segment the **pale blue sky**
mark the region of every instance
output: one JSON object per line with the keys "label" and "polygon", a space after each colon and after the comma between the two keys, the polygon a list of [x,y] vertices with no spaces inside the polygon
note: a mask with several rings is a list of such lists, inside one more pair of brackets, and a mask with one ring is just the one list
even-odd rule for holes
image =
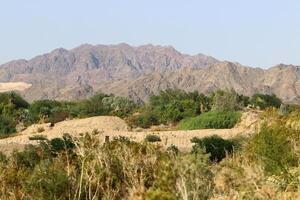
{"label": "pale blue sky", "polygon": [[219,59],[235,61],[245,65],[264,67],[269,67],[278,63],[295,64],[300,65],[300,0],[180,0],[58,0],[0,0],[0,64],[15,59],[23,58],[28,59],[32,57],[52,50],[59,47],[70,49],[83,43],[98,44],[115,44],[125,42],[133,45],[150,44],[171,45],[181,52],[191,54],[202,53],[213,56]]}

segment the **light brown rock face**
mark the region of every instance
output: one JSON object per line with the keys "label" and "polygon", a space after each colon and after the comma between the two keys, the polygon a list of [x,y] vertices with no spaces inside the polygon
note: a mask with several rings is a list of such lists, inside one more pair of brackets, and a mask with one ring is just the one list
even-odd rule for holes
{"label": "light brown rock face", "polygon": [[300,67],[295,66],[279,65],[266,70],[255,68],[246,67],[236,63],[226,62],[219,61],[211,57],[200,54],[193,56],[182,54],[170,47],[147,45],[137,47],[133,47],[126,44],[121,44],[117,45],[99,45],[95,46],[89,45],[83,45],[71,50],[57,49],[47,54],[36,57],[28,61],[24,60],[13,61],[0,66],[0,82],[23,82],[33,85],[22,93],[27,99],[32,100],[44,98],[57,99],[77,99],[90,96],[97,92],[113,93],[117,95],[128,96],[137,101],[141,100],[145,101],[152,94],[156,94],[161,90],[169,88],[177,88],[192,91],[196,90],[201,92],[208,93],[217,89],[233,88],[238,92],[248,95],[258,92],[269,93],[275,93],[286,101],[300,102]]}

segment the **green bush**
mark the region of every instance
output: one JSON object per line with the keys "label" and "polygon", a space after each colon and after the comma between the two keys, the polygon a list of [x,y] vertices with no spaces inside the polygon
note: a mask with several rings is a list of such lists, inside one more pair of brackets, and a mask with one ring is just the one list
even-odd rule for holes
{"label": "green bush", "polygon": [[70,150],[74,149],[76,145],[74,139],[68,134],[64,134],[63,138],[55,138],[49,141],[47,141],[48,145],[50,148],[52,152],[52,153],[57,154],[59,152],[66,150]]}
{"label": "green bush", "polygon": [[40,119],[44,119],[49,122],[49,118],[53,115],[53,111],[62,105],[60,102],[51,100],[39,100],[32,103],[29,108],[28,119],[30,123],[35,123],[39,121]]}
{"label": "green bush", "polygon": [[42,157],[38,152],[42,149],[41,148],[33,145],[27,145],[23,151],[19,152],[15,151],[12,155],[16,163],[19,167],[30,168],[32,169],[41,161]]}
{"label": "green bush", "polygon": [[11,134],[16,132],[16,123],[15,119],[11,116],[5,115],[1,114],[3,115],[0,115],[0,136],[7,136]]}
{"label": "green bush", "polygon": [[63,166],[61,167],[56,167],[53,163],[48,160],[45,160],[40,163],[33,169],[32,173],[28,178],[28,180],[26,180],[26,189],[27,193],[32,194],[34,194],[35,199],[62,199],[61,197],[67,194],[68,192],[67,190],[69,183],[68,177],[66,172],[64,171]]}
{"label": "green bush", "polygon": [[184,130],[206,129],[214,129],[233,128],[240,120],[241,115],[240,113],[235,111],[219,110],[214,110],[216,111],[212,111],[205,113],[204,113],[199,116],[182,120],[179,124],[179,129]]}
{"label": "green bush", "polygon": [[14,92],[8,92],[6,93],[0,93],[0,104],[7,105],[11,104],[16,109],[24,108],[28,108],[29,107],[29,103],[21,97],[21,96]]}
{"label": "green bush", "polygon": [[7,158],[5,154],[0,151],[0,163],[6,163],[7,162]]}
{"label": "green bush", "polygon": [[60,110],[53,110],[49,118],[49,122],[53,124],[63,121],[67,118],[68,118],[70,114],[69,113],[68,111]]}
{"label": "green bush", "polygon": [[249,97],[248,97],[241,95],[240,95],[233,90],[217,90],[217,91],[211,94],[212,104],[213,104],[212,107],[213,110],[240,110],[244,107],[248,105],[249,101]]}
{"label": "green bush", "polygon": [[132,116],[127,119],[127,122],[130,127],[135,127],[148,128],[154,125],[158,125],[159,123],[157,117],[154,113],[150,112],[144,112],[144,113]]}
{"label": "green bush", "polygon": [[137,105],[131,100],[125,97],[113,96],[109,96],[111,97],[107,97],[103,98],[102,102],[104,106],[105,107],[110,110],[110,114],[121,117],[123,117],[127,116],[132,113],[135,109]]}
{"label": "green bush", "polygon": [[266,94],[254,94],[251,98],[250,100],[250,104],[255,107],[259,107],[261,109],[265,109],[269,107],[272,107],[279,108],[282,103],[281,99],[280,99],[274,94],[270,95]]}
{"label": "green bush", "polygon": [[150,134],[146,136],[145,139],[146,142],[160,142],[161,140],[160,136],[158,135]]}
{"label": "green bush", "polygon": [[229,140],[222,139],[221,137],[217,136],[209,136],[211,137],[197,138],[196,137],[191,140],[191,142],[195,144],[192,151],[193,153],[197,153],[199,150],[199,148],[204,150],[204,151],[210,155],[210,159],[213,161],[217,161],[218,162],[222,160],[222,159],[226,157],[226,154],[230,154],[233,152],[235,144],[233,141]]}
{"label": "green bush", "polygon": [[161,165],[157,166],[157,173],[156,178],[153,185],[146,193],[146,199],[154,200],[158,200],[162,199],[166,200],[185,199],[210,199],[213,193],[214,185],[213,180],[214,176],[209,166],[208,157],[199,151],[197,154],[186,154],[179,156],[172,156],[166,160],[161,163]]}
{"label": "green bush", "polygon": [[270,175],[281,175],[283,174],[288,175],[288,168],[294,166],[298,166],[298,159],[296,154],[288,137],[290,131],[282,126],[283,127],[269,127],[263,126],[258,134],[255,135],[247,147],[247,152],[249,153],[250,157],[261,162],[263,164],[265,172]]}
{"label": "green bush", "polygon": [[47,137],[42,135],[33,135],[35,136],[31,136],[30,135],[29,140],[39,140],[40,141],[47,140]]}
{"label": "green bush", "polygon": [[177,155],[179,153],[179,149],[176,145],[172,144],[167,148],[167,152],[173,153]]}
{"label": "green bush", "polygon": [[151,110],[157,118],[157,120],[160,124],[164,124],[177,122],[187,117],[192,117],[197,115],[210,109],[210,99],[204,95],[197,92],[188,93],[184,91],[180,90],[175,90],[167,89],[169,90],[162,91],[157,95],[151,96],[149,102],[149,107],[153,110]]}

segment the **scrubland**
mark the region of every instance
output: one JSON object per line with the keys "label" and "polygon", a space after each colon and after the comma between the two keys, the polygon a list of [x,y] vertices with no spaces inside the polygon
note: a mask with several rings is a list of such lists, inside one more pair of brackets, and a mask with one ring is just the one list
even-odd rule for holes
{"label": "scrubland", "polygon": [[[218,91],[208,96],[196,93],[186,93],[182,91],[163,91],[159,95],[151,97],[148,103],[139,105],[125,98],[106,95],[100,95],[78,102],[60,102],[45,100],[29,103],[14,93],[0,94],[1,109],[0,136],[0,150],[3,144],[16,145],[16,151],[0,153],[0,199],[124,199],[171,200],[222,199],[300,199],[299,169],[300,125],[300,107],[293,105],[283,104],[276,96],[257,94],[252,97],[247,97],[231,91]],[[187,148],[176,141],[185,141]]]}

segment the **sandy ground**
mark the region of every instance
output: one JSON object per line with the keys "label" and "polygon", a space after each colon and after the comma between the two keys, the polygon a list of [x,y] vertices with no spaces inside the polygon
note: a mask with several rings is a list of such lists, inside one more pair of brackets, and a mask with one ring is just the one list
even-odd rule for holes
{"label": "sandy ground", "polygon": [[[231,138],[240,135],[245,135],[253,133],[255,128],[255,123],[258,117],[257,113],[249,112],[243,114],[241,122],[235,128],[229,129],[208,129],[185,131],[158,131],[144,130],[137,132],[129,130],[125,122],[121,119],[117,117],[108,116],[90,117],[92,118],[70,120],[57,123],[54,127],[50,127],[50,124],[36,124],[29,127],[25,130],[13,137],[0,140],[0,150],[6,153],[10,152],[14,149],[22,149],[27,144],[33,144],[37,142],[28,139],[35,135],[42,135],[50,139],[60,137],[65,133],[68,133],[74,136],[78,136],[83,133],[90,133],[97,130],[99,137],[104,140],[105,136],[109,136],[111,138],[119,136],[125,136],[135,141],[142,141],[149,134],[155,134],[159,135],[162,141],[160,143],[162,146],[167,147],[173,144],[182,150],[190,150],[193,144],[189,141],[194,137],[202,137],[216,135],[225,138]],[[39,131],[43,130],[43,132]]]}
{"label": "sandy ground", "polygon": [[31,84],[30,84],[23,82],[9,82],[5,83],[1,82],[3,83],[0,82],[0,92],[17,91],[23,91],[31,87]]}

